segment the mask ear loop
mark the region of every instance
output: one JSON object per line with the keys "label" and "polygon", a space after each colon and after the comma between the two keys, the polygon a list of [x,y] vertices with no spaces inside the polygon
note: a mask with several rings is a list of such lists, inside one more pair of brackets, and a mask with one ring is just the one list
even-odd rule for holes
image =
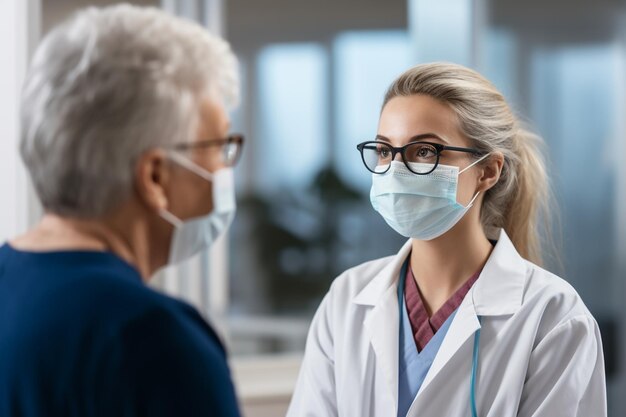
{"label": "mask ear loop", "polygon": [[[477,164],[489,156],[490,154],[488,153],[483,156],[468,166],[463,169],[464,170],[459,171],[459,175],[470,168]],[[480,193],[478,190],[472,199],[465,208],[468,209],[472,207],[474,202]]]}
{"label": "mask ear loop", "polygon": [[159,209],[158,213],[163,219],[172,225],[176,228],[178,228],[182,226],[184,222],[182,220],[171,213],[164,209]]}
{"label": "mask ear loop", "polygon": [[477,160],[463,169],[464,170],[459,171],[459,175],[465,171],[479,163],[489,156],[491,155],[488,153],[487,153]]}
{"label": "mask ear loop", "polygon": [[[213,174],[209,172],[192,161],[185,157],[173,152],[168,155],[174,162],[190,171],[204,179],[210,182],[214,181],[213,180]],[[181,219],[164,209],[159,209],[159,214],[163,219],[177,228],[181,227],[184,223]]]}
{"label": "mask ear loop", "polygon": [[480,191],[478,191],[472,199],[465,208],[468,209],[472,207],[474,202],[480,193]]}
{"label": "mask ear loop", "polygon": [[204,179],[210,182],[214,181],[213,180],[213,174],[206,170],[187,158],[183,156],[173,152],[168,155],[173,161]]}

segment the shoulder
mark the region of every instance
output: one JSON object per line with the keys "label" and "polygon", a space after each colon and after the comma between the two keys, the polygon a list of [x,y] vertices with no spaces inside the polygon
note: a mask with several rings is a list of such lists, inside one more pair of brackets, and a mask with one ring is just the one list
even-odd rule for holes
{"label": "shoulder", "polygon": [[84,269],[80,270],[67,280],[59,290],[73,293],[72,302],[76,304],[76,308],[80,308],[87,312],[92,312],[94,319],[101,315],[106,316],[108,322],[120,325],[156,315],[169,315],[173,317],[186,318],[195,321],[201,317],[193,307],[182,301],[169,296],[151,287],[142,281],[138,273],[128,265],[118,265],[114,268],[101,267],[96,266],[92,269]]}
{"label": "shoulder", "polygon": [[167,358],[170,362],[185,363],[190,361],[191,366],[198,368],[209,365],[214,371],[226,366],[226,353],[216,333],[194,308],[182,302],[167,298],[163,296],[163,300],[159,302],[152,302],[116,324],[116,329],[111,335],[110,344],[119,346],[126,355],[136,361],[143,362],[157,361]]}
{"label": "shoulder", "polygon": [[[67,301],[61,309],[63,317],[72,318],[66,322],[72,324],[78,334],[94,334],[101,341],[111,340],[123,343],[128,340],[138,342],[142,340],[164,341],[173,336],[191,347],[195,342],[206,346],[213,346],[222,353],[222,345],[213,330],[193,307],[184,302],[168,296],[144,284],[137,273],[132,268],[117,264],[115,268],[83,268],[55,289],[56,299],[66,294]],[[137,337],[141,333],[142,338]]]}
{"label": "shoulder", "polygon": [[[145,287],[141,294],[130,291],[125,302],[137,302],[136,308],[131,308],[111,324],[103,361],[109,365],[103,372],[103,380],[114,381],[121,379],[119,396],[123,398],[133,392],[135,385],[141,388],[127,400],[157,407],[160,411],[155,415],[191,415],[195,413],[210,415],[214,412],[220,415],[237,415],[236,401],[225,349],[217,334],[194,307]],[[106,400],[116,404],[116,398]]]}
{"label": "shoulder", "polygon": [[527,279],[523,299],[522,309],[528,310],[528,315],[532,315],[539,321],[537,331],[539,340],[555,329],[577,323],[588,328],[588,332],[594,333],[598,325],[577,291],[564,279],[526,260],[527,267]]}
{"label": "shoulder", "polygon": [[366,306],[373,306],[395,281],[394,271],[400,255],[393,255],[366,262],[346,270],[334,280],[319,307],[312,326],[332,323],[336,326],[350,326],[363,320],[366,309],[359,307]]}
{"label": "shoulder", "polygon": [[536,302],[542,305],[551,306],[557,309],[565,316],[585,314],[589,314],[589,312],[580,296],[574,288],[564,279],[528,261],[525,261],[527,266],[527,280],[524,292],[524,303]]}
{"label": "shoulder", "polygon": [[224,348],[215,333],[193,308],[181,302],[162,296],[159,301],[152,301],[134,314],[117,323],[117,334],[110,338],[103,361],[107,365],[100,376],[101,380],[116,384],[103,397],[103,403],[124,407],[128,404],[140,404],[147,408],[153,408],[156,416],[186,415],[211,415],[238,416],[237,403]]}
{"label": "shoulder", "polygon": [[[99,291],[97,298],[101,314],[105,314],[110,328],[109,334],[121,342],[131,342],[145,345],[148,340],[159,343],[160,347],[165,347],[173,341],[182,345],[189,349],[207,352],[212,351],[221,356],[225,355],[221,342],[212,328],[194,307],[181,300],[166,295],[141,283],[137,285],[118,281],[117,285],[105,284],[106,291]],[[116,301],[114,306],[103,305],[109,297],[104,293],[116,293]]]}

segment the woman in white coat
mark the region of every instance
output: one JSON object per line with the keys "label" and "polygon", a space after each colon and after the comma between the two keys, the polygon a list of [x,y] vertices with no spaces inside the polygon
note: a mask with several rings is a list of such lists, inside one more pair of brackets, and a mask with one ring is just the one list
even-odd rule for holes
{"label": "woman in white coat", "polygon": [[606,417],[606,390],[602,348],[598,325],[574,289],[563,280],[541,268],[540,218],[546,218],[550,194],[538,137],[523,130],[501,94],[488,81],[472,70],[454,64],[434,63],[415,67],[402,74],[391,86],[385,96],[376,139],[358,145],[365,167],[372,172],[371,203],[392,228],[409,239],[397,255],[368,262],[346,271],[334,281],[312,322],[300,375],[288,414],[292,417],[308,416],[445,417],[457,416],[506,417]]}

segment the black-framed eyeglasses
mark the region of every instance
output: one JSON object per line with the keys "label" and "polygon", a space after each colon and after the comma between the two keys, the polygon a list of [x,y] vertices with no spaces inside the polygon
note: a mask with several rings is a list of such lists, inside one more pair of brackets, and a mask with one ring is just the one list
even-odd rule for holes
{"label": "black-framed eyeglasses", "polygon": [[403,161],[408,170],[413,173],[419,175],[425,175],[429,174],[435,170],[439,164],[440,156],[443,151],[452,151],[468,153],[478,156],[486,155],[486,152],[473,148],[455,147],[419,140],[407,144],[401,147],[394,147],[389,143],[381,141],[368,141],[358,144],[357,147],[361,154],[362,160],[366,168],[371,172],[377,174],[383,174],[388,171],[396,155],[400,153]]}
{"label": "black-framed eyeglasses", "polygon": [[218,146],[221,147],[221,153],[222,163],[226,166],[232,167],[237,163],[241,155],[242,148],[244,143],[244,136],[240,134],[230,134],[225,138],[204,140],[191,143],[183,143],[172,146],[174,150],[185,151],[196,149],[199,149]]}

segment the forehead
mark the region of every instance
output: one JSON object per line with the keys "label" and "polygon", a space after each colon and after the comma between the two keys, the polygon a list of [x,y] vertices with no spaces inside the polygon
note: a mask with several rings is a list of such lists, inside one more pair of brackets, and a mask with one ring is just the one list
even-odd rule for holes
{"label": "forehead", "polygon": [[400,146],[409,142],[415,136],[428,133],[433,133],[445,139],[448,144],[458,146],[467,146],[468,142],[462,135],[458,126],[458,120],[453,110],[445,103],[426,95],[413,95],[411,96],[399,96],[392,99],[386,104],[381,113],[378,129],[378,135],[386,137],[396,146]]}

